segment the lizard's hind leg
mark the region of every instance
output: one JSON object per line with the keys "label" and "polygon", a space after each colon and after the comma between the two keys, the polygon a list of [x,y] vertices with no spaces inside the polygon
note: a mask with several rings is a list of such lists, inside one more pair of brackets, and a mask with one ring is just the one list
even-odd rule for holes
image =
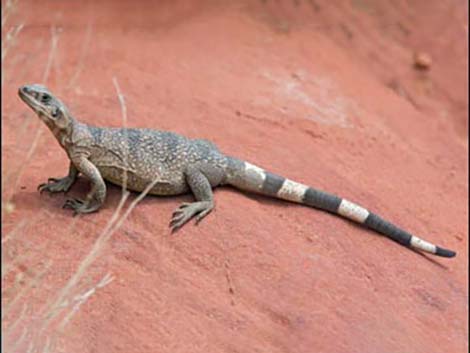
{"label": "lizard's hind leg", "polygon": [[212,188],[213,187],[219,184],[223,177],[223,171],[213,167],[205,165],[200,165],[187,168],[185,173],[186,181],[195,197],[196,202],[182,204],[174,211],[170,226],[173,232],[175,231],[195,216],[197,223],[213,210],[214,204]]}

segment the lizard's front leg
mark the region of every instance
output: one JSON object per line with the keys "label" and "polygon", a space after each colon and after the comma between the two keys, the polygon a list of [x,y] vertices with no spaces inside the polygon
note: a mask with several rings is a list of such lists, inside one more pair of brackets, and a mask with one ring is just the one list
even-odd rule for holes
{"label": "lizard's front leg", "polygon": [[196,166],[188,167],[185,172],[186,181],[195,197],[196,202],[182,204],[174,211],[170,226],[173,232],[195,216],[197,223],[208,214],[209,214],[214,207],[214,204],[212,188],[213,187],[219,184],[223,177],[222,170],[208,165],[200,165]]}
{"label": "lizard's front leg", "polygon": [[90,191],[84,200],[78,199],[68,199],[63,206],[63,208],[69,208],[74,210],[74,215],[81,213],[89,213],[97,211],[100,208],[104,201],[106,196],[106,185],[99,171],[96,166],[84,157],[73,158],[72,163],[76,166],[77,170],[90,179],[92,186]]}
{"label": "lizard's front leg", "polygon": [[79,173],[78,169],[71,162],[69,166],[69,171],[68,175],[62,178],[49,178],[47,182],[40,184],[37,188],[41,193],[45,191],[52,193],[63,192],[67,192],[75,182]]}

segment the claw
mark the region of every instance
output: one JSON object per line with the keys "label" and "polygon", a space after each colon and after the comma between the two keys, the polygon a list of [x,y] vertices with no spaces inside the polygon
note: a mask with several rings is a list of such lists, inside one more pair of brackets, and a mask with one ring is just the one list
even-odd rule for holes
{"label": "claw", "polygon": [[178,213],[177,215],[173,214],[173,216],[171,220],[169,225],[171,229],[172,234],[173,233],[185,223],[185,222],[190,219],[186,217],[184,213]]}
{"label": "claw", "polygon": [[180,222],[184,219],[184,215],[182,214],[178,216],[173,216],[173,217],[170,222],[170,227],[174,226]]}
{"label": "claw", "polygon": [[171,228],[171,234],[187,222],[194,217],[196,220],[196,224],[209,213],[210,213],[213,207],[213,204],[206,202],[196,202],[194,203],[184,203],[179,206],[174,212],[171,220],[169,225]]}
{"label": "claw", "polygon": [[184,217],[184,213],[177,213],[175,212],[172,217],[172,221],[171,219],[172,223],[173,221],[177,221],[183,218]]}
{"label": "claw", "polygon": [[171,228],[171,234],[175,233],[179,228],[180,227],[175,225],[169,228]]}
{"label": "claw", "polygon": [[72,208],[72,204],[71,204],[70,200],[66,200],[66,201],[63,205],[62,207],[63,209]]}
{"label": "claw", "polygon": [[42,195],[42,192],[46,191],[52,195],[53,193],[66,192],[69,190],[73,182],[73,181],[69,176],[62,178],[48,178],[47,182],[38,185],[37,189]]}
{"label": "claw", "polygon": [[77,208],[83,205],[84,203],[82,200],[78,199],[67,199],[62,208],[68,208],[73,209],[76,213]]}
{"label": "claw", "polygon": [[177,209],[173,212],[172,216],[174,217],[176,216],[184,213],[184,210],[178,209]]}
{"label": "claw", "polygon": [[183,219],[177,219],[173,218],[170,223],[171,233],[173,233],[182,226],[184,222],[183,221],[182,223]]}
{"label": "claw", "polygon": [[66,200],[66,201],[62,207],[63,209],[68,208],[73,210],[73,216],[84,213],[91,213],[97,211],[101,205],[102,204],[93,200],[83,200],[75,198],[74,199],[70,199]]}

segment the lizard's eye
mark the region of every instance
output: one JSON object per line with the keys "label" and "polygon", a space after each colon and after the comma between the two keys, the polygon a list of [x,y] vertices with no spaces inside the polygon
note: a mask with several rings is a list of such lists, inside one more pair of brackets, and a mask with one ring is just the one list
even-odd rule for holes
{"label": "lizard's eye", "polygon": [[49,100],[50,102],[51,96],[47,94],[43,94],[41,100],[43,103],[47,103]]}

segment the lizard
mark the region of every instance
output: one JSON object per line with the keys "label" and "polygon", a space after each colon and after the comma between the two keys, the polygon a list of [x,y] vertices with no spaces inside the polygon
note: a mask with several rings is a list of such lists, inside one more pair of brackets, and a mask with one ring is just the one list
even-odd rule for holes
{"label": "lizard", "polygon": [[246,161],[223,154],[214,143],[204,139],[191,139],[172,132],[141,128],[96,127],[80,122],[72,116],[65,104],[41,84],[22,85],[18,91],[19,96],[48,127],[67,154],[70,161],[68,175],[62,178],[51,178],[37,187],[40,192],[56,193],[69,191],[80,173],[91,181],[91,188],[84,199],[72,198],[65,201],[63,208],[73,209],[74,215],[98,211],[105,201],[107,190],[105,180],[135,192],[141,192],[151,186],[148,193],[154,195],[178,195],[190,192],[194,195],[195,201],[182,203],[174,212],[169,225],[172,233],[194,217],[197,223],[214,209],[213,188],[224,185],[229,185],[241,190],[305,205],[337,215],[359,224],[412,249],[448,258],[454,257],[457,252],[437,246],[402,229],[369,210],[353,202],[335,195],[274,174]]}

